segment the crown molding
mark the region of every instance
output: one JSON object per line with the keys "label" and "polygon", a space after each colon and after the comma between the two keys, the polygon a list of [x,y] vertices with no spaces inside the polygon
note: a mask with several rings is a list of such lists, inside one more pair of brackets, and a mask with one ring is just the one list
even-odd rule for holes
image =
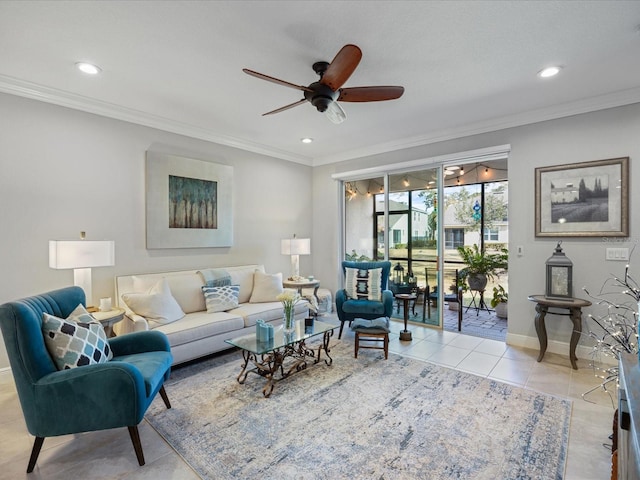
{"label": "crown molding", "polygon": [[425,135],[407,138],[385,143],[339,153],[339,154],[314,159],[313,167],[329,164],[411,148],[469,136],[501,130],[576,115],[637,103],[640,103],[640,87],[561,104],[504,117],[496,118],[459,127],[429,133]]}
{"label": "crown molding", "polygon": [[218,134],[196,126],[129,108],[29,82],[0,74],[0,92],[32,99],[136,124],[255,153],[313,167],[427,145],[444,141],[516,127],[640,102],[640,87],[552,106],[518,114],[433,132],[424,135],[406,138],[346,151],[333,155],[314,158],[293,153],[246,140]]}
{"label": "crown molding", "polygon": [[293,154],[287,151],[277,149],[260,144],[228,136],[217,134],[205,129],[163,117],[150,114],[137,110],[44,86],[0,74],[0,92],[36,100],[90,113],[136,124],[161,130],[168,132],[211,142],[305,165],[312,166],[312,158]]}

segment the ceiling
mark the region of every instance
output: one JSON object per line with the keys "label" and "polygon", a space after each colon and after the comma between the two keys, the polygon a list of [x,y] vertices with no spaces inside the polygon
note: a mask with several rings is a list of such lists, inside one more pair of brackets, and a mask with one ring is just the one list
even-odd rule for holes
{"label": "ceiling", "polygon": [[[627,104],[640,102],[640,1],[115,1],[4,1],[0,1],[0,91],[105,115],[308,165],[319,165],[482,132]],[[406,93],[398,100],[372,103],[341,103],[348,120],[336,126],[308,103],[265,118],[262,114],[301,99],[302,92],[248,76],[241,71],[244,67],[299,85],[307,85],[319,79],[310,66],[318,60],[331,61],[343,44],[356,43],[364,52],[360,64],[344,86],[403,85]],[[78,61],[94,62],[103,72],[92,78],[74,69]],[[542,80],[535,73],[553,63],[563,67],[558,77]],[[307,145],[299,140],[311,136],[315,141]]]}

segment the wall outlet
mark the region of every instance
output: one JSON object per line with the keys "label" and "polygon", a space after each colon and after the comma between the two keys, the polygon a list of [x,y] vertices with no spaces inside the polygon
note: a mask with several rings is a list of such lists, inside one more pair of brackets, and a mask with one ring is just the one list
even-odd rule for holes
{"label": "wall outlet", "polygon": [[629,248],[606,248],[606,254],[605,259],[611,261],[629,261]]}

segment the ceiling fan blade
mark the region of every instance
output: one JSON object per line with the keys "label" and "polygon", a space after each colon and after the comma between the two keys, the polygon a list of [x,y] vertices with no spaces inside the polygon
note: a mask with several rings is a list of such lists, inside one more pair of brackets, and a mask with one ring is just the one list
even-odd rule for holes
{"label": "ceiling fan blade", "polygon": [[305,86],[301,86],[263,74],[245,68],[243,70],[246,74],[274,83],[288,87],[303,91],[312,92],[312,90]]}
{"label": "ceiling fan blade", "polygon": [[361,59],[362,55],[360,48],[352,44],[348,44],[341,49],[327,68],[319,82],[328,86],[335,91],[341,87],[346,82],[358,65]]}
{"label": "ceiling fan blade", "polygon": [[339,104],[335,101],[332,101],[325,112],[326,117],[334,124],[340,124],[346,120],[346,114]]}
{"label": "ceiling fan blade", "polygon": [[391,100],[399,98],[404,94],[404,87],[400,86],[367,86],[365,87],[356,87],[340,89],[339,101],[354,102],[365,102]]}
{"label": "ceiling fan blade", "polygon": [[306,98],[298,101],[288,105],[284,106],[272,111],[263,114],[262,116],[270,115],[282,112],[289,109],[307,102]]}

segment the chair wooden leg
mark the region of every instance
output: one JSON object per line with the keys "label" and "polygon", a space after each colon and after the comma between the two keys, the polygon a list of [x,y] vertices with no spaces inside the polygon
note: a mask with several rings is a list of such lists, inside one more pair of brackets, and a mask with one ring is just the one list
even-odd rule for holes
{"label": "chair wooden leg", "polygon": [[344,325],[344,321],[341,321],[339,333],[338,339],[341,339],[341,337],[343,330]]}
{"label": "chair wooden leg", "polygon": [[171,409],[172,408],[168,397],[166,393],[166,391],[164,385],[163,385],[159,391],[160,395],[164,402],[167,409]]}
{"label": "chair wooden leg", "polygon": [[356,359],[358,357],[359,343],[359,332],[355,332],[355,342],[354,344],[355,348],[354,355]]}
{"label": "chair wooden leg", "polygon": [[389,359],[388,358],[388,354],[389,338],[388,333],[384,338],[384,346],[385,360]]}
{"label": "chair wooden leg", "polygon": [[138,426],[129,426],[128,428],[129,432],[134,448],[139,465],[141,466],[145,465],[145,462],[142,447],[138,430]]}
{"label": "chair wooden leg", "polygon": [[28,465],[27,473],[31,473],[33,471],[42,446],[44,441],[44,437],[36,437],[34,443]]}

